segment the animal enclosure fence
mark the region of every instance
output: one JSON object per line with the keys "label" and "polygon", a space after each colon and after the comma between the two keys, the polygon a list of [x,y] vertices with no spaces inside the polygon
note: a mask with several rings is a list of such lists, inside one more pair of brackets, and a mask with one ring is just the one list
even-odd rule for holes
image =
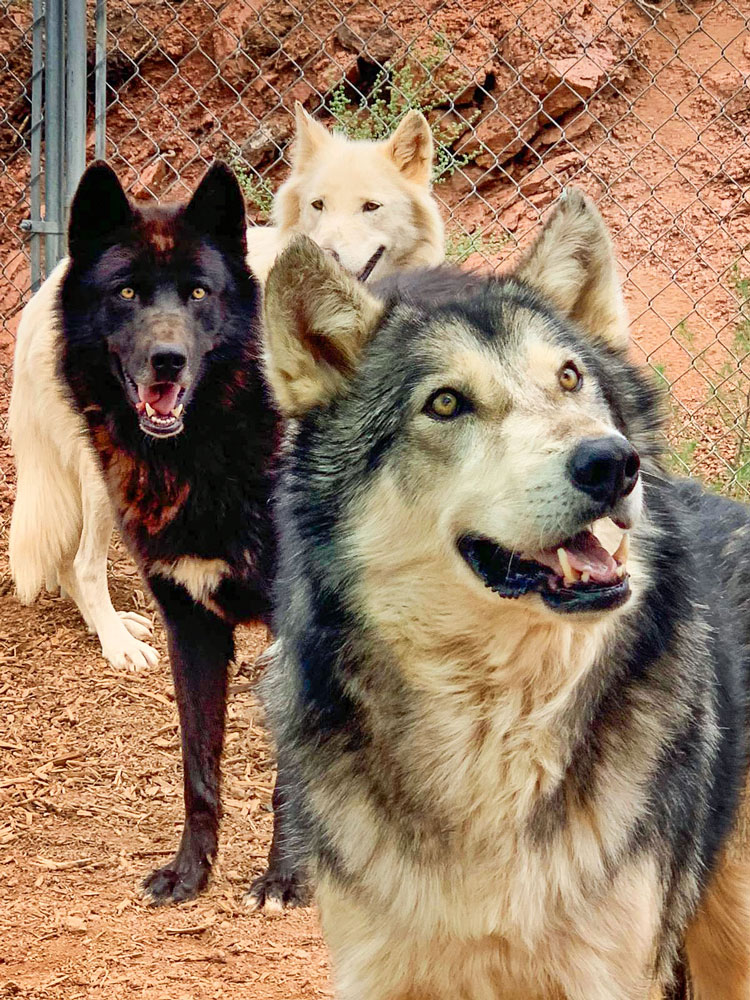
{"label": "animal enclosure fence", "polygon": [[750,487],[750,200],[750,145],[746,136],[750,115],[750,3],[703,0],[509,0],[499,2],[265,0],[5,0],[0,15],[0,226],[2,286],[0,293],[0,378],[6,398],[18,314],[31,289],[63,252],[65,211],[85,161],[106,156],[135,197],[175,198],[187,193],[214,157],[229,159],[242,182],[253,222],[265,222],[273,193],[287,172],[296,100],[327,125],[362,138],[385,136],[411,106],[425,111],[436,138],[435,192],[447,225],[449,258],[469,267],[504,269],[533,236],[550,205],[567,185],[580,185],[596,199],[613,233],[633,327],[635,358],[650,365],[664,384],[672,416],[669,439],[674,466],[735,495]]}

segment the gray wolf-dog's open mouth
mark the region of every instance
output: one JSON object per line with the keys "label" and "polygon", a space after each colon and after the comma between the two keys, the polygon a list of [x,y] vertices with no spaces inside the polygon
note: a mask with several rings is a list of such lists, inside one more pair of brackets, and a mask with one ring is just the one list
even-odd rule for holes
{"label": "gray wolf-dog's open mouth", "polygon": [[[466,562],[487,587],[502,597],[516,598],[531,592],[538,592],[547,605],[560,612],[597,611],[613,609],[623,604],[630,595],[629,575],[626,568],[629,538],[626,531],[606,517],[553,547],[533,552],[511,552],[485,536],[463,535],[458,542],[459,551]],[[613,550],[611,539],[619,531],[620,539]]]}
{"label": "gray wolf-dog's open mouth", "polygon": [[149,384],[136,383],[130,376],[125,373],[141,428],[146,433],[155,437],[168,437],[178,434],[183,428],[184,398],[187,388],[176,382],[160,382]]}

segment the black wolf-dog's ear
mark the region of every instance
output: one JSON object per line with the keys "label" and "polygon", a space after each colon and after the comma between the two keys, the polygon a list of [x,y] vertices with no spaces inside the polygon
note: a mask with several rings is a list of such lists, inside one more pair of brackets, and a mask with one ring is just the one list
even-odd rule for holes
{"label": "black wolf-dog's ear", "polygon": [[629,342],[628,321],[616,268],[613,246],[603,219],[592,201],[578,189],[569,189],[561,199],[540,235],[515,272],[515,276],[534,288],[560,311],[575,322],[589,335],[620,351],[626,350]]}
{"label": "black wolf-dog's ear", "polygon": [[217,160],[207,171],[184,210],[183,219],[196,231],[209,237],[221,246],[236,247],[244,254],[246,226],[244,199],[237,178],[229,166]]}
{"label": "black wolf-dog's ear", "polygon": [[131,224],[133,217],[133,211],[117,176],[112,168],[103,161],[95,161],[86,170],[80,180],[71,205],[68,232],[68,253],[74,259],[84,254],[92,246],[100,246],[107,236]]}
{"label": "black wolf-dog's ear", "polygon": [[268,380],[284,415],[297,418],[315,406],[324,405],[344,390],[356,367],[363,349],[383,316],[383,305],[359,282],[307,237],[298,237],[278,258],[267,279],[264,297],[265,357]]}

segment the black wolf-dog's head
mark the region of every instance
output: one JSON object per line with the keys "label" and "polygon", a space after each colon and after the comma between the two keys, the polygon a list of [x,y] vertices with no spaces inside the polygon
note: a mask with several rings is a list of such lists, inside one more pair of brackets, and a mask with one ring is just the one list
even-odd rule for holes
{"label": "black wolf-dog's head", "polygon": [[128,200],[113,169],[99,161],[84,172],[71,207],[69,230],[70,266],[62,288],[63,325],[66,342],[66,374],[83,409],[93,406],[117,418],[119,427],[137,427],[152,438],[168,438],[181,432],[209,358],[236,355],[255,320],[257,288],[245,265],[245,207],[238,183],[228,166],[218,162],[210,168],[187,204],[137,206]]}
{"label": "black wolf-dog's head", "polygon": [[657,474],[661,402],[647,380],[627,361],[628,329],[610,238],[594,204],[573,191],[560,204],[515,274],[505,279],[480,278],[447,269],[404,275],[371,291],[353,281],[308,241],[298,240],[278,260],[265,286],[266,371],[283,411],[300,422],[290,460],[294,475],[285,477],[287,506],[311,537],[294,541],[295,551],[323,551],[329,579],[338,561],[348,568],[333,590],[350,586],[352,567],[358,567],[357,601],[388,616],[436,623],[461,614],[468,621],[478,606],[490,615],[607,612],[624,605],[648,575],[637,530],[643,509],[642,463]]}

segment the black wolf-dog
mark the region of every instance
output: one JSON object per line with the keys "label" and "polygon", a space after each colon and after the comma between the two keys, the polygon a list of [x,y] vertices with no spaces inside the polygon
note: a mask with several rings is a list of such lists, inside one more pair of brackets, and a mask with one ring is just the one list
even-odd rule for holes
{"label": "black wolf-dog", "polygon": [[[258,367],[258,289],[245,264],[245,210],[240,188],[229,168],[217,162],[208,172],[187,204],[139,207],[129,202],[113,170],[98,162],[85,172],[72,204],[69,229],[69,266],[61,287],[62,370],[76,409],[83,414],[125,539],[164,618],[181,725],[186,819],[177,856],[146,879],[144,887],[154,903],[193,897],[206,884],[216,850],[220,805],[220,761],[223,740],[228,664],[233,655],[233,630],[239,622],[270,622],[269,589],[275,566],[275,541],[269,512],[278,416],[268,398]],[[283,866],[256,885],[254,898],[262,904],[267,889],[279,904],[295,894]]]}
{"label": "black wolf-dog", "polygon": [[628,359],[628,332],[610,239],[594,205],[577,192],[568,194],[513,277],[497,280],[440,272],[403,277],[374,296],[303,239],[285,251],[270,274],[265,293],[267,372],[282,410],[294,419],[280,477],[277,636],[264,689],[281,759],[297,776],[317,897],[340,1000],[646,1000],[669,988],[679,956],[684,956],[695,1000],[739,1000],[750,996],[750,866],[737,847],[736,817],[748,759],[747,693],[750,664],[750,511],[664,472],[660,395]]}

